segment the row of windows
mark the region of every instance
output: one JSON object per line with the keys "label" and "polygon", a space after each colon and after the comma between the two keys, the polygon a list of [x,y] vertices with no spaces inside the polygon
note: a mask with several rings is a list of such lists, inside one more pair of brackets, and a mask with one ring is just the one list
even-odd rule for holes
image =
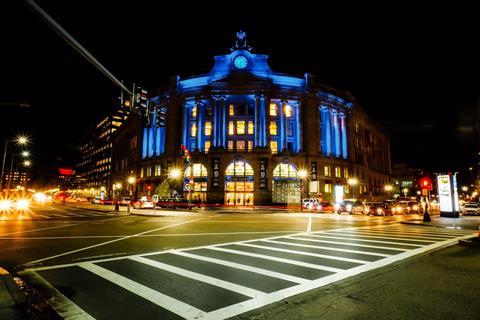
{"label": "row of windows", "polygon": [[148,177],[153,176],[160,176],[161,174],[161,165],[159,164],[157,164],[153,166],[148,166],[145,168],[140,168],[140,178]]}
{"label": "row of windows", "polygon": [[[241,103],[239,104],[229,104],[228,110],[228,114],[230,117],[237,116],[254,116],[254,107],[253,103]],[[269,108],[269,115],[273,117],[278,116],[279,112],[278,113],[279,105],[276,103],[270,103]],[[284,113],[287,118],[293,117],[293,109],[291,105],[285,103],[284,108]],[[193,106],[191,109],[191,117],[196,119],[197,115],[197,106]]]}
{"label": "row of windows", "polygon": [[[341,178],[342,178],[342,170],[340,166],[335,166],[334,169],[334,177]],[[332,175],[332,173],[331,166],[326,165],[328,166],[324,166],[324,176],[327,177],[331,177]],[[343,178],[348,178],[349,176],[348,168],[344,168],[343,171]]]}
{"label": "row of windows", "polygon": [[96,165],[102,165],[100,164],[110,163],[111,161],[111,157],[107,157],[109,158],[105,158],[96,162]]}

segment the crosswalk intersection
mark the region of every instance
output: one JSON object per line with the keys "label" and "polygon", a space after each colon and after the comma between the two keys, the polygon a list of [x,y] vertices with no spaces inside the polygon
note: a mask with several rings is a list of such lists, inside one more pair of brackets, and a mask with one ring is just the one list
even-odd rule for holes
{"label": "crosswalk intersection", "polygon": [[226,319],[310,290],[431,250],[455,243],[460,239],[471,236],[471,231],[408,225],[394,224],[372,227],[362,227],[299,233],[260,239],[227,243],[193,248],[163,251],[131,256],[28,269],[22,273],[26,277],[49,289],[51,297],[49,302],[62,318],[73,319],[121,319],[142,318],[179,319]]}
{"label": "crosswalk intersection", "polygon": [[106,212],[89,210],[81,208],[76,208],[70,207],[65,209],[50,206],[46,207],[36,207],[32,210],[22,212],[4,213],[0,216],[2,220],[33,220],[56,219],[64,219],[87,218],[106,217],[119,215],[113,212]]}

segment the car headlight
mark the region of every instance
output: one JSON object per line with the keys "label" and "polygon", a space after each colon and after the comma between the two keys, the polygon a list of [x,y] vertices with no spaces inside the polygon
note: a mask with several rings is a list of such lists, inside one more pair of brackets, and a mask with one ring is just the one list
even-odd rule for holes
{"label": "car headlight", "polygon": [[335,204],[334,206],[335,210],[339,210],[340,209],[340,205],[339,204]]}
{"label": "car headlight", "polygon": [[383,209],[379,208],[377,209],[377,213],[382,213],[383,211]]}
{"label": "car headlight", "polygon": [[412,208],[414,209],[412,210],[418,210],[419,208],[419,206],[418,205],[414,205]]}
{"label": "car headlight", "polygon": [[19,210],[27,210],[29,208],[30,202],[28,199],[21,199],[17,201],[16,208]]}
{"label": "car headlight", "polygon": [[352,205],[347,205],[346,207],[347,211],[351,211],[352,209]]}
{"label": "car headlight", "polygon": [[12,202],[9,200],[0,200],[0,211],[6,211],[10,210],[12,206]]}

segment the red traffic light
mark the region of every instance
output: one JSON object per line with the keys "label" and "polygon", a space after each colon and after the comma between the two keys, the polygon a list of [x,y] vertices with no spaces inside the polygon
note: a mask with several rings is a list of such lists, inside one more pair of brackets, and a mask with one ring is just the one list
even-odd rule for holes
{"label": "red traffic light", "polygon": [[419,185],[421,189],[431,190],[432,188],[432,182],[430,178],[426,177],[422,177],[419,181]]}
{"label": "red traffic light", "polygon": [[147,187],[147,190],[151,190],[152,188],[151,184],[150,186],[149,184]]}

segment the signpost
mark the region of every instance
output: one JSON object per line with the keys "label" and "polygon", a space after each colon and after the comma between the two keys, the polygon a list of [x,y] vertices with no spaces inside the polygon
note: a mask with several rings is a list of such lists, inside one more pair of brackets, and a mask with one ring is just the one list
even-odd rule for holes
{"label": "signpost", "polygon": [[440,216],[445,217],[459,218],[459,208],[458,195],[456,183],[456,174],[449,173],[447,174],[441,174],[437,175],[438,191],[439,200],[440,204]]}

